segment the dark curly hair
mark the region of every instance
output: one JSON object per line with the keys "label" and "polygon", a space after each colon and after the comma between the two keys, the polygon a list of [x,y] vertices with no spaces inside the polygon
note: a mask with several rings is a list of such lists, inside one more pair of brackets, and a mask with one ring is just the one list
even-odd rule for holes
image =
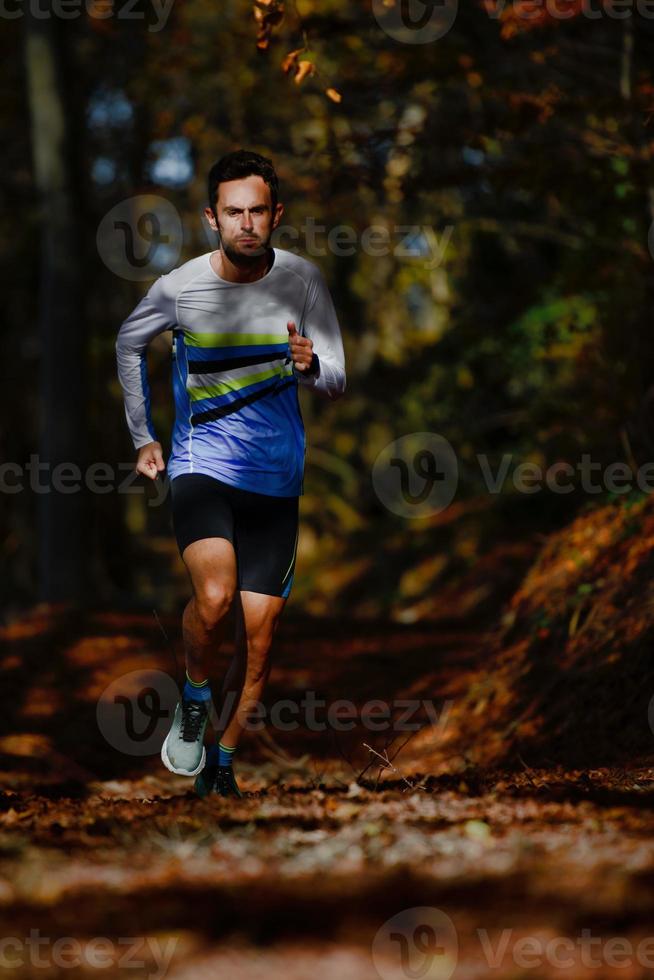
{"label": "dark curly hair", "polygon": [[208,179],[208,190],[209,204],[215,215],[215,208],[219,183],[254,175],[261,176],[270,189],[272,206],[272,212],[274,213],[278,200],[279,185],[278,178],[271,160],[255,152],[240,149],[224,156],[210,168]]}

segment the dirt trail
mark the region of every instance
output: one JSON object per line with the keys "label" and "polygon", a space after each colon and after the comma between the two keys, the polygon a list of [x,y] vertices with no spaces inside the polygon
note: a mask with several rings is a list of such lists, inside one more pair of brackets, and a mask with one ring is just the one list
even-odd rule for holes
{"label": "dirt trail", "polygon": [[[327,978],[371,980],[411,977],[644,977],[654,975],[654,772],[647,767],[477,769],[444,749],[440,765],[425,772],[420,760],[426,738],[371,731],[360,720],[350,732],[295,730],[252,733],[239,753],[238,776],[247,796],[241,801],[197,800],[188,780],[165,773],[156,755],[129,756],[108,742],[97,727],[97,704],[109,684],[134,671],[153,670],[174,674],[174,659],[154,616],[103,612],[85,613],[39,613],[2,631],[1,692],[8,733],[0,739],[0,902],[5,942],[0,953],[0,968],[20,977],[126,977]],[[297,620],[280,625],[267,704],[313,692],[318,699],[352,698],[359,711],[369,699],[430,701],[438,712],[461,697],[484,649],[485,631],[454,620],[417,628]],[[160,620],[179,657],[175,618]],[[231,649],[227,645],[215,672],[218,679]],[[378,765],[387,751],[394,769]],[[435,726],[430,758],[441,733]]]}

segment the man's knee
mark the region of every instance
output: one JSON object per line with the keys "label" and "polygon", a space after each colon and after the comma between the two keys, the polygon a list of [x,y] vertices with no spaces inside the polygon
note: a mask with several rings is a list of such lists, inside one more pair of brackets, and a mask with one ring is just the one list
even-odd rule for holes
{"label": "man's knee", "polygon": [[210,630],[214,628],[227,613],[234,598],[235,588],[228,583],[221,580],[210,580],[203,583],[196,591],[195,600],[197,613],[205,629]]}

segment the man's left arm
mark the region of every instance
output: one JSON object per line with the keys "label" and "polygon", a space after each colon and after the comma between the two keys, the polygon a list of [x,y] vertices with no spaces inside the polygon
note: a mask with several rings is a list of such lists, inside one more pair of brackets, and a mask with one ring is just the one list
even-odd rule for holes
{"label": "man's left arm", "polygon": [[[311,284],[307,310],[302,321],[299,340],[294,343],[292,332],[290,343],[294,361],[293,372],[302,386],[313,388],[321,394],[333,400],[339,397],[344,393],[346,386],[345,360],[341,332],[333,302],[322,273],[318,271],[317,276]],[[301,362],[308,361],[308,353],[312,354],[310,365]],[[296,359],[295,354],[301,351],[303,356]],[[312,346],[303,342],[304,337],[310,341]]]}

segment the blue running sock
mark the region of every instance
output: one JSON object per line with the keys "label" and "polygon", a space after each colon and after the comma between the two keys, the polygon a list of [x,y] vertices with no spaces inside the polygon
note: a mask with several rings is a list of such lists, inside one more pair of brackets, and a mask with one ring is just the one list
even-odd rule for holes
{"label": "blue running sock", "polygon": [[236,749],[236,747],[226,747],[222,742],[218,742],[218,764],[221,766],[231,766]]}
{"label": "blue running sock", "polygon": [[193,682],[186,671],[186,682],[183,689],[182,696],[184,700],[207,701],[211,701],[211,692],[208,678],[201,683]]}

